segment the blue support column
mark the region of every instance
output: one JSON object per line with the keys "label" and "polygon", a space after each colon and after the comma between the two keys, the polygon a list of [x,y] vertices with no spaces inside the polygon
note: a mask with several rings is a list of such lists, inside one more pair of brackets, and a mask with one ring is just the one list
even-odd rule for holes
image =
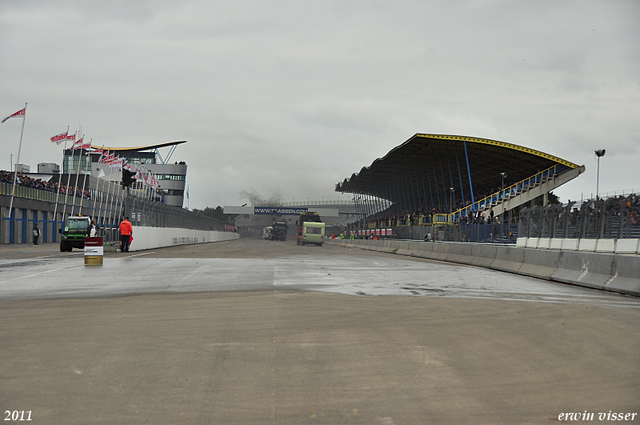
{"label": "blue support column", "polygon": [[458,170],[459,180],[460,184],[461,198],[463,206],[466,206],[466,201],[464,195],[464,189],[463,187],[461,174],[458,156],[457,153],[457,147],[455,150],[457,168]]}
{"label": "blue support column", "polygon": [[48,241],[47,236],[48,223],[47,220],[47,211],[43,211],[43,220],[41,220],[42,224],[42,228],[41,232],[42,238],[42,243],[46,243]]}
{"label": "blue support column", "polygon": [[466,141],[464,141],[464,145],[465,155],[467,167],[471,195],[472,205],[474,205],[472,208],[472,211],[475,211],[475,203],[473,188],[472,179],[471,177],[469,163]]}

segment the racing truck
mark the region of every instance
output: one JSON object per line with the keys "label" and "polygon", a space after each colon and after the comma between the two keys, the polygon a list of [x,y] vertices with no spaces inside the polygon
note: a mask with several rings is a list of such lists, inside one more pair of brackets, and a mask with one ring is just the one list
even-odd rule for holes
{"label": "racing truck", "polygon": [[288,230],[288,226],[286,220],[275,220],[272,226],[271,240],[275,240],[286,241],[287,234]]}

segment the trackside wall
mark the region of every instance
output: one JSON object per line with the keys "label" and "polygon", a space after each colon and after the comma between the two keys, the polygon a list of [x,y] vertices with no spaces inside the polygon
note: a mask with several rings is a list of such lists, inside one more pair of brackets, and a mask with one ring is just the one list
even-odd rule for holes
{"label": "trackside wall", "polygon": [[130,247],[130,251],[135,251],[165,247],[190,244],[204,243],[225,241],[238,239],[239,235],[234,232],[212,231],[197,230],[176,228],[143,227],[139,226],[134,226],[133,236],[134,240]]}
{"label": "trackside wall", "polygon": [[356,248],[473,265],[539,278],[608,291],[640,296],[640,255],[632,254],[620,254],[572,250],[542,250],[517,246],[502,246],[483,244],[448,242],[430,242],[399,240],[330,240],[326,243]]}

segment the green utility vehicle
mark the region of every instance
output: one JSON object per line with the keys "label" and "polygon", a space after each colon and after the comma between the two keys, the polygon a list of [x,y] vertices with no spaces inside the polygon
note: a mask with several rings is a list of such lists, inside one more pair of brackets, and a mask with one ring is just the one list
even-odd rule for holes
{"label": "green utility vehicle", "polygon": [[66,222],[64,224],[64,228],[59,230],[61,234],[60,251],[63,252],[67,251],[71,252],[73,248],[84,249],[85,238],[89,235],[91,221],[90,217],[74,216],[72,217],[68,217]]}

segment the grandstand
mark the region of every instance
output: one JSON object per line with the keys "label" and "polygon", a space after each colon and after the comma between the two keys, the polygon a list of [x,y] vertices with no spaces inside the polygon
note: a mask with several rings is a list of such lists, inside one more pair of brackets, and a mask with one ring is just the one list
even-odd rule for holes
{"label": "grandstand", "polygon": [[369,225],[405,225],[409,224],[442,225],[479,221],[489,217],[504,221],[504,214],[540,196],[546,197],[549,192],[583,173],[586,168],[546,153],[506,142],[464,136],[427,134],[417,134],[382,157],[336,185],[335,191],[352,194]]}

